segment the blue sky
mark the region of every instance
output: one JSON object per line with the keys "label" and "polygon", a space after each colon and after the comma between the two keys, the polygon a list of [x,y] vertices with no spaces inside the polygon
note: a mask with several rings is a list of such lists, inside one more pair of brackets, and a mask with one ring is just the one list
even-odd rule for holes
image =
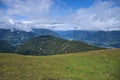
{"label": "blue sky", "polygon": [[[28,22],[34,21],[35,23],[35,19],[38,23],[59,23],[61,23],[54,28],[58,29],[73,29],[73,27],[77,27],[77,29],[94,30],[103,30],[107,29],[118,30],[120,29],[120,0],[0,0],[0,21],[7,21],[13,24],[14,23],[17,21]],[[3,27],[2,24],[0,27],[4,28]],[[30,29],[30,26],[26,26],[29,27]],[[40,27],[42,26],[40,25],[39,25]],[[43,28],[45,26],[44,24]],[[33,25],[32,23],[31,25]],[[53,26],[52,24],[51,26]],[[69,26],[71,27],[68,27]]]}
{"label": "blue sky", "polygon": [[[103,1],[113,2],[115,6],[116,5],[119,5],[120,7],[120,1],[118,0],[44,0],[46,1],[40,0],[0,0],[0,6],[1,14],[6,16],[10,15],[9,16],[14,18],[15,19],[23,19],[30,18],[32,17],[33,19],[36,14],[34,13],[39,13],[37,14],[41,13],[39,14],[41,15],[36,16],[38,17],[45,16],[60,17],[65,15],[69,15],[78,10],[84,8],[88,8],[94,5],[94,3],[98,1],[99,2],[105,2]],[[29,11],[24,13],[24,10],[28,9],[27,8],[29,9],[29,6],[33,7],[31,8],[31,12],[30,9]],[[42,11],[44,11],[45,8],[46,12],[45,12],[42,14],[41,14]],[[20,12],[23,11],[24,14],[22,16]],[[41,11],[41,12],[40,12],[39,11],[40,6],[41,8],[42,6]],[[33,11],[35,10],[33,9],[38,8],[36,11],[35,9],[36,12]],[[41,5],[37,7],[36,6],[36,5]],[[48,14],[47,12],[50,10],[50,11]],[[48,5],[49,6],[44,6],[44,5]],[[26,5],[25,8],[24,7],[24,5]],[[13,12],[13,13],[11,12],[12,10]],[[11,14],[8,13],[10,12]],[[48,15],[43,15],[46,14]],[[32,3],[33,1],[33,5]],[[21,7],[22,5],[23,7]],[[22,10],[20,9],[22,8]],[[15,12],[16,10],[16,14]],[[30,12],[30,14],[28,13]],[[37,2],[39,3],[36,3]],[[42,3],[44,4],[41,4]],[[16,8],[17,7],[19,8]],[[17,13],[18,12],[20,13]]]}
{"label": "blue sky", "polygon": [[91,6],[91,4],[92,6],[95,0],[63,0],[67,5],[73,7],[71,8],[76,10],[80,8],[86,8]]}

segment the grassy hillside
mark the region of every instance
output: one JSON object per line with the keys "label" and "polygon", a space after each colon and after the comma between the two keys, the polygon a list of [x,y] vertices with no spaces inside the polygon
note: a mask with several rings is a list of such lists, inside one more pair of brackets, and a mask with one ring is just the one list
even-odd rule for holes
{"label": "grassy hillside", "polygon": [[104,49],[99,47],[98,47],[91,45],[90,45],[86,43],[74,41],[70,41],[60,38],[48,35],[44,36],[42,36],[31,38],[33,39],[27,40],[27,41],[23,43],[19,46],[18,47],[16,51],[16,53],[18,53],[28,55],[49,55],[53,54],[68,53],[75,52],[88,51],[93,50]]}
{"label": "grassy hillside", "polygon": [[44,56],[27,56],[15,54],[5,54],[1,53],[0,56],[0,80],[120,80],[120,49],[112,49],[110,50],[104,50],[92,51],[74,54],[64,54],[60,55]]}

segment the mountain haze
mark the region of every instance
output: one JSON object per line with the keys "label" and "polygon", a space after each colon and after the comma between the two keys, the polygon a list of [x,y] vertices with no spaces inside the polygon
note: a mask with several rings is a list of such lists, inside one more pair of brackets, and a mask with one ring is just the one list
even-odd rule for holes
{"label": "mountain haze", "polygon": [[40,28],[33,28],[33,30],[29,32],[24,31],[15,29],[0,29],[0,40],[6,41],[7,42],[13,45],[19,45],[27,40],[32,38],[35,37],[39,36],[50,35],[63,38],[63,39],[72,40],[83,42],[97,46],[99,46],[107,48],[120,48],[120,31],[88,31],[78,30],[62,31],[57,31],[48,29]]}
{"label": "mountain haze", "polygon": [[120,36],[119,38],[120,34],[120,31],[87,31],[75,30],[72,30],[68,31],[56,31],[56,33],[60,35],[60,37],[64,38],[65,39],[72,40],[81,41],[91,44],[98,46],[106,47],[111,48],[120,48]]}
{"label": "mountain haze", "polygon": [[45,35],[52,35],[57,36],[57,33],[53,31],[48,29],[44,29],[40,28],[41,29],[33,29],[32,31],[28,32],[20,30],[14,29],[0,29],[0,40],[6,41],[7,42],[13,45],[18,45],[24,42],[29,39],[34,37],[38,36],[42,35],[40,36]]}
{"label": "mountain haze", "polygon": [[28,32],[14,29],[0,29],[0,40],[3,40],[13,45],[18,45],[23,42],[32,37],[35,37],[37,35],[31,32]]}

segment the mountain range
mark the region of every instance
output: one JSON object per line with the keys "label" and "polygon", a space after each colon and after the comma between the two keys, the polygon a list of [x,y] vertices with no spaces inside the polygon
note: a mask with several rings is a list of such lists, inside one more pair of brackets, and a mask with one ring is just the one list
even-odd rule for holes
{"label": "mountain range", "polygon": [[9,53],[14,52],[14,51],[16,48],[10,44],[4,41],[0,40],[0,52],[7,53]]}
{"label": "mountain range", "polygon": [[23,54],[26,55],[47,55],[56,54],[67,53],[80,52],[94,50],[104,49],[99,47],[98,47],[91,45],[90,45],[86,43],[75,41],[71,41],[67,40],[57,37],[55,37],[50,35],[47,35],[43,36],[35,37],[26,41],[17,47],[16,52],[17,53]]}
{"label": "mountain range", "polygon": [[57,31],[55,32],[61,36],[59,37],[65,38],[63,39],[68,39],[69,41],[69,39],[78,41],[82,41],[93,45],[109,48],[120,48],[120,31],[87,31],[75,30],[72,30],[68,31]]}
{"label": "mountain range", "polygon": [[45,35],[51,35],[65,39],[69,40],[73,40],[83,42],[97,46],[108,48],[120,48],[120,31],[90,31],[76,30],[62,31],[58,31],[46,29],[40,28],[33,28],[35,29],[31,29],[33,30],[28,32],[24,31],[15,29],[0,29],[0,40],[6,41],[7,42],[13,45],[18,45],[24,42],[29,39],[33,38],[34,37]]}
{"label": "mountain range", "polygon": [[58,36],[59,35],[55,32],[51,30],[47,29],[39,28],[41,29],[33,29],[32,31],[28,32],[22,30],[14,29],[0,29],[0,40],[6,41],[7,42],[15,46],[20,44],[29,39],[37,36],[48,35]]}
{"label": "mountain range", "polygon": [[0,29],[0,40],[6,41],[7,42],[13,45],[18,45],[27,40],[30,38],[34,37],[35,36],[37,35],[31,32],[28,32],[14,29]]}

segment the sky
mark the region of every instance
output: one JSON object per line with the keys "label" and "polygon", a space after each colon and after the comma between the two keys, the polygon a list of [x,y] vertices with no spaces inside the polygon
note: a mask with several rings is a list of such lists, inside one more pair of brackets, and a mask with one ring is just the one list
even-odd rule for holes
{"label": "sky", "polygon": [[81,30],[120,30],[120,0],[0,0],[0,28],[15,28],[17,29],[29,31],[33,29],[31,28],[47,28],[55,30],[74,30],[72,29]]}

